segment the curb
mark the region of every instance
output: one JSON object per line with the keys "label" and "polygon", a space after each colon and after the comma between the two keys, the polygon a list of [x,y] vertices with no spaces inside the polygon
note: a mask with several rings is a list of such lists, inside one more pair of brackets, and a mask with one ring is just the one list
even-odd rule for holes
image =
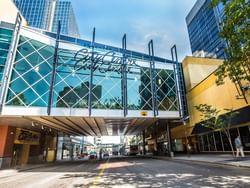
{"label": "curb", "polygon": [[175,157],[169,157],[163,158],[165,157],[149,156],[145,156],[145,157],[157,159],[162,160],[177,161],[182,161],[194,163],[207,164],[215,165],[226,166],[236,167],[245,168],[249,169],[250,167],[250,166],[246,166],[238,164],[234,164],[219,162],[203,161],[194,160],[180,159],[175,159]]}
{"label": "curb", "polygon": [[17,170],[19,172],[27,171],[30,170],[39,168],[44,167],[50,166],[56,163],[46,163],[44,164],[31,166],[29,167],[25,167],[21,168],[23,167],[17,168],[19,167],[13,169]]}

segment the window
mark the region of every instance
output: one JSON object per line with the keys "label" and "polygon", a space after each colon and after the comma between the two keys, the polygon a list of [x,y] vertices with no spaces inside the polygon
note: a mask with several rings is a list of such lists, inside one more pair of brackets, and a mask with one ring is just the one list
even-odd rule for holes
{"label": "window", "polygon": [[250,126],[243,126],[245,127],[240,127],[239,130],[241,138],[242,143],[244,147],[244,149],[249,151],[250,149]]}

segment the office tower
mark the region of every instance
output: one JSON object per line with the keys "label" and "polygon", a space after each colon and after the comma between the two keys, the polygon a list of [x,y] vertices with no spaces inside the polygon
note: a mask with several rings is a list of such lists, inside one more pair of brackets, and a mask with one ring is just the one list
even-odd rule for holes
{"label": "office tower", "polygon": [[56,32],[57,30],[57,26],[59,19],[61,22],[61,33],[64,34],[73,36],[78,37],[80,36],[79,33],[78,27],[76,22],[74,12],[71,1],[69,0],[13,0],[17,7],[28,22],[29,25],[33,27],[39,28],[50,31]]}
{"label": "office tower", "polygon": [[54,14],[53,24],[52,27],[52,31],[55,32],[57,31],[57,26],[59,19],[61,22],[61,33],[68,34],[76,37],[80,37],[80,36],[73,9],[72,4],[69,0],[60,0],[56,2],[56,4]]}
{"label": "office tower", "polygon": [[219,34],[220,30],[220,22],[223,15],[223,7],[220,3],[217,7],[211,8],[211,0],[197,0],[197,1],[187,16],[186,21],[191,47],[192,52],[194,56],[213,57],[219,58],[221,59],[225,58],[225,52],[224,50],[226,46],[224,39],[220,38]]}

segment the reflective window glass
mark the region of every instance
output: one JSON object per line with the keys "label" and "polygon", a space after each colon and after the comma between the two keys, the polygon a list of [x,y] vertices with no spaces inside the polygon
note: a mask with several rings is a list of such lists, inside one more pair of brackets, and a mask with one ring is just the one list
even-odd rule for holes
{"label": "reflective window glass", "polygon": [[176,92],[175,82],[174,71],[170,70],[161,70],[157,69],[156,72],[156,86],[157,100],[158,108],[159,110],[168,111],[168,110],[172,111],[176,111],[178,110],[178,106]]}
{"label": "reflective window glass", "polygon": [[129,66],[128,65],[127,81],[128,109],[131,110],[152,110],[152,94],[151,90],[150,73],[150,69],[145,67]]}
{"label": "reflective window glass", "polygon": [[250,149],[250,128],[249,126],[245,126],[243,127],[239,127],[239,130],[243,146],[244,146],[244,149],[249,151]]}
{"label": "reflective window glass", "polygon": [[216,132],[214,132],[215,139],[216,145],[217,152],[218,151],[223,151],[223,149],[221,141],[220,132],[218,131]]}
{"label": "reflective window glass", "polygon": [[59,55],[58,64],[56,71],[56,79],[54,89],[53,106],[59,107],[72,108],[88,108],[88,100],[89,86],[90,74],[90,70],[85,68],[80,63],[76,63],[73,58],[76,52],[72,51],[64,50],[60,49],[58,55]]}
{"label": "reflective window glass", "polygon": [[[46,46],[46,45],[40,42],[26,38],[21,36],[17,50],[11,78],[7,98],[6,104],[8,105],[35,106],[46,107],[48,102],[49,89],[51,80],[51,75],[53,55],[53,47]],[[50,48],[51,52],[47,52]],[[43,55],[46,54],[46,57]]]}

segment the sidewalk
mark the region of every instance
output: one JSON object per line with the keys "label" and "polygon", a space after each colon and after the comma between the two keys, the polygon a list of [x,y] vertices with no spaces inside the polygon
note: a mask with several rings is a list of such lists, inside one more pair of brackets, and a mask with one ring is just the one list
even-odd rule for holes
{"label": "sidewalk", "polygon": [[34,169],[43,167],[48,166],[54,163],[41,163],[39,164],[30,164],[21,166],[17,166],[12,168],[0,169],[0,178],[8,177],[9,176],[14,174],[12,173],[16,173],[20,172]]}
{"label": "sidewalk", "polygon": [[162,156],[152,156],[150,157],[161,159],[178,160],[183,161],[198,162],[215,164],[224,165],[229,165],[233,166],[250,168],[250,156],[248,155],[245,156],[245,158],[241,158],[235,159],[232,155],[228,154],[192,154],[189,156],[185,154],[181,155],[178,155],[171,158],[170,157]]}

